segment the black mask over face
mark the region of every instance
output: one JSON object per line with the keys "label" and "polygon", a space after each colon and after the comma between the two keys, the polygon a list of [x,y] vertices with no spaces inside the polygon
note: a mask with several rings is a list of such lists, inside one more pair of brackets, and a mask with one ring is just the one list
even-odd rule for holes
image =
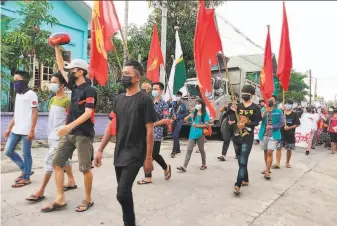
{"label": "black mask over face", "polygon": [[268,107],[273,107],[274,106],[274,102],[272,101],[268,101]]}
{"label": "black mask over face", "polygon": [[249,101],[251,99],[251,95],[247,94],[242,94],[242,99],[245,101]]}
{"label": "black mask over face", "polygon": [[123,75],[121,81],[122,86],[125,88],[130,88],[132,85],[132,78],[131,76]]}
{"label": "black mask over face", "polygon": [[17,80],[19,81],[14,81],[14,84],[13,82],[15,92],[20,94],[27,90],[28,88],[28,82],[24,80]]}
{"label": "black mask over face", "polygon": [[141,89],[142,92],[146,93],[146,89]]}

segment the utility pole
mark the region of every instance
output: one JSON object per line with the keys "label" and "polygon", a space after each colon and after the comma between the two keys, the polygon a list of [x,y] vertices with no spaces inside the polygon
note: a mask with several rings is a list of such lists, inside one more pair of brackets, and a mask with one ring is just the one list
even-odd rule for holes
{"label": "utility pole", "polygon": [[317,78],[315,78],[315,82],[314,93],[314,97],[316,100],[317,96]]}
{"label": "utility pole", "polygon": [[309,104],[311,107],[312,101],[312,90],[311,92],[312,88],[312,81],[311,68],[309,71]]}
{"label": "utility pole", "polygon": [[160,82],[162,82],[165,86],[166,88],[166,84],[165,80],[166,76],[165,77],[166,72],[165,68],[166,64],[166,47],[167,29],[167,1],[165,0],[161,2],[162,6],[161,5],[162,12],[161,31],[161,49],[163,56],[164,63],[160,70]]}
{"label": "utility pole", "polygon": [[[124,22],[124,32],[125,42],[127,41],[128,29],[128,15],[129,1],[125,1],[125,5]],[[124,66],[127,60],[128,56],[126,46],[122,45],[124,46],[123,56],[124,54],[123,59],[123,66]]]}

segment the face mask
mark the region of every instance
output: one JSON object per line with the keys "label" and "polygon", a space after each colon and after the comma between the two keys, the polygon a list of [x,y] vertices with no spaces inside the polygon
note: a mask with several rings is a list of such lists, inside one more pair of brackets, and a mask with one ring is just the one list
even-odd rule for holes
{"label": "face mask", "polygon": [[69,71],[68,74],[68,78],[69,80],[73,80],[75,81],[79,78],[75,76],[75,72]]}
{"label": "face mask", "polygon": [[243,100],[245,101],[249,101],[251,99],[251,95],[247,94],[243,94],[242,97]]}
{"label": "face mask", "polygon": [[195,107],[196,110],[200,110],[202,106],[200,104],[196,104]]}
{"label": "face mask", "polygon": [[292,105],[290,104],[286,104],[285,107],[286,110],[291,110],[292,109]]}
{"label": "face mask", "polygon": [[157,97],[159,95],[158,91],[154,90],[152,92],[152,96],[155,97]]}
{"label": "face mask", "polygon": [[146,93],[146,89],[141,89],[142,92]]}
{"label": "face mask", "polygon": [[57,93],[59,90],[60,89],[59,84],[53,83],[51,83],[50,86],[50,90],[55,93]]}
{"label": "face mask", "polygon": [[273,107],[274,106],[274,102],[272,101],[268,101],[268,107]]}
{"label": "face mask", "polygon": [[132,77],[130,76],[123,75],[121,81],[122,86],[125,88],[130,88],[132,85]]}
{"label": "face mask", "polygon": [[176,97],[176,101],[180,101],[181,99],[181,97]]}
{"label": "face mask", "polygon": [[15,92],[20,93],[21,93],[27,89],[28,87],[28,86],[27,82],[23,80],[18,80],[20,81],[14,81],[14,84],[13,82]]}

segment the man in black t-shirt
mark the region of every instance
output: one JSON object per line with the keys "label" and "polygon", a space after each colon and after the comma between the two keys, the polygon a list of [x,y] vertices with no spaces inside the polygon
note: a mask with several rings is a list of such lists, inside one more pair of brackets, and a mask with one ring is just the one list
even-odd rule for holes
{"label": "man in black t-shirt", "polygon": [[[129,60],[125,65],[122,71],[122,78],[121,83],[126,89],[126,93],[118,95],[114,100],[112,112],[116,115],[116,143],[114,155],[114,162],[118,186],[117,189],[117,198],[122,207],[124,225],[135,226],[135,217],[132,193],[132,185],[141,167],[144,166],[145,173],[151,173],[153,169],[152,160],[152,156],[154,141],[154,122],[157,121],[157,117],[152,99],[145,92],[141,92],[139,88],[139,82],[144,73],[142,65],[138,62],[134,60]],[[95,160],[95,164],[97,167],[101,165],[102,153],[108,143],[111,136],[111,128],[113,124],[111,120],[106,129],[100,146],[96,153]]]}
{"label": "man in black t-shirt", "polygon": [[[296,144],[295,137],[295,131],[298,126],[300,126],[300,122],[298,114],[292,110],[293,106],[293,100],[288,99],[285,103],[285,111],[284,109],[286,125],[281,130],[283,142],[284,146],[287,151],[286,166],[286,168],[291,168],[290,164],[289,164],[292,152],[295,148],[295,142]],[[281,155],[277,155],[277,165],[280,166]],[[276,151],[282,151],[280,150],[282,149],[278,150]]]}
{"label": "man in black t-shirt", "polygon": [[248,173],[247,164],[248,166],[248,160],[253,143],[254,139],[254,127],[259,125],[259,123],[261,120],[261,112],[259,106],[252,102],[252,98],[255,93],[255,88],[250,85],[245,85],[242,89],[242,96],[243,102],[236,107],[233,105],[231,109],[238,112],[240,121],[237,123],[237,127],[241,130],[238,134],[234,134],[233,142],[236,154],[238,158],[239,169],[236,182],[234,188],[234,193],[239,194],[241,186],[246,186],[249,184]]}

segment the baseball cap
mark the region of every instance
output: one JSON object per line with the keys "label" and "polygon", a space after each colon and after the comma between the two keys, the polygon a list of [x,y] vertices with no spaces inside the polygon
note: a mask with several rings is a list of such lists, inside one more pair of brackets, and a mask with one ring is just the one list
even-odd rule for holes
{"label": "baseball cap", "polygon": [[65,69],[67,69],[80,68],[85,70],[88,71],[89,66],[87,62],[81,59],[76,59],[72,60],[69,64],[65,66]]}

